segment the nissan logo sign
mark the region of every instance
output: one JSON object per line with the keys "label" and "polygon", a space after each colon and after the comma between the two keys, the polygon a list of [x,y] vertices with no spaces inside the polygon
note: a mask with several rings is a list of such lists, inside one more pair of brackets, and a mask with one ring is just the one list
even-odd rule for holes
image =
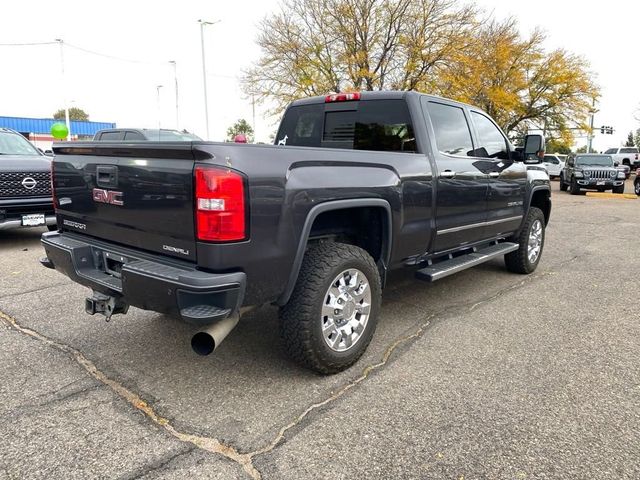
{"label": "nissan logo sign", "polygon": [[37,184],[37,182],[34,178],[30,177],[25,177],[21,183],[23,187],[30,190],[34,189]]}

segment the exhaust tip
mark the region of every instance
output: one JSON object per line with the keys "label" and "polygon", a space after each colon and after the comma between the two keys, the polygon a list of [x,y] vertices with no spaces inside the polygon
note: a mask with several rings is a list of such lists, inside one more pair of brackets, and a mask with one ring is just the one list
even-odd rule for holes
{"label": "exhaust tip", "polygon": [[202,356],[206,356],[210,354],[214,351],[216,346],[214,338],[210,334],[206,332],[202,331],[197,333],[192,337],[191,341],[191,345],[194,352]]}

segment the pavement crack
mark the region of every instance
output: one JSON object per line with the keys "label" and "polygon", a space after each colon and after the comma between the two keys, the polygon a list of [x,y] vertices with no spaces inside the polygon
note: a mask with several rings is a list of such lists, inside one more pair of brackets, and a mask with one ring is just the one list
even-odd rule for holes
{"label": "pavement crack", "polygon": [[30,328],[20,325],[16,319],[0,311],[0,320],[9,327],[68,355],[88,373],[91,377],[105,385],[158,426],[174,437],[183,442],[188,443],[208,452],[221,455],[238,464],[253,480],[261,480],[261,473],[254,467],[251,454],[243,454],[233,447],[225,444],[215,438],[195,435],[179,431],[171,424],[169,420],[159,415],[142,397],[108,376],[98,369],[96,365],[79,351],[69,345],[52,339]]}
{"label": "pavement crack", "polygon": [[155,462],[150,465],[131,475],[125,477],[121,477],[121,480],[135,480],[143,478],[151,473],[161,471],[165,469],[169,465],[176,459],[182,456],[187,455],[195,451],[198,448],[194,445],[190,446],[190,447],[172,454]]}

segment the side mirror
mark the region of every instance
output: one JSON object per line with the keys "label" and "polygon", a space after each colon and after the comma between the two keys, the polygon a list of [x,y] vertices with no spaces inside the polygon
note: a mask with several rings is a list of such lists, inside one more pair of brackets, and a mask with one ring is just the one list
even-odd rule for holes
{"label": "side mirror", "polygon": [[614,161],[614,166],[617,167],[620,165],[619,161]]}
{"label": "side mirror", "polygon": [[534,134],[525,136],[523,154],[524,162],[528,164],[535,164],[539,163],[543,160],[545,151],[545,140],[543,136],[538,134]]}
{"label": "side mirror", "polygon": [[569,158],[566,163],[568,166],[573,167],[574,165],[574,160],[573,158]]}
{"label": "side mirror", "polygon": [[53,151],[48,149],[48,150],[43,151],[44,155],[49,156],[54,156],[54,152]]}

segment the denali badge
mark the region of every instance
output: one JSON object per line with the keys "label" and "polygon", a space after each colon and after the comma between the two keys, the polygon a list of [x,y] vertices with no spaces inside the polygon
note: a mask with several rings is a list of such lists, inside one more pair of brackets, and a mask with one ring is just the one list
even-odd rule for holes
{"label": "denali badge", "polygon": [[81,230],[86,230],[86,224],[64,219],[63,221],[63,225],[75,228]]}
{"label": "denali badge", "polygon": [[167,251],[178,253],[184,255],[189,255],[189,250],[187,250],[180,248],[167,245],[163,245],[162,248]]}
{"label": "denali badge", "polygon": [[123,206],[123,202],[122,198],[123,192],[94,188],[92,193],[94,202],[110,204],[119,206]]}

